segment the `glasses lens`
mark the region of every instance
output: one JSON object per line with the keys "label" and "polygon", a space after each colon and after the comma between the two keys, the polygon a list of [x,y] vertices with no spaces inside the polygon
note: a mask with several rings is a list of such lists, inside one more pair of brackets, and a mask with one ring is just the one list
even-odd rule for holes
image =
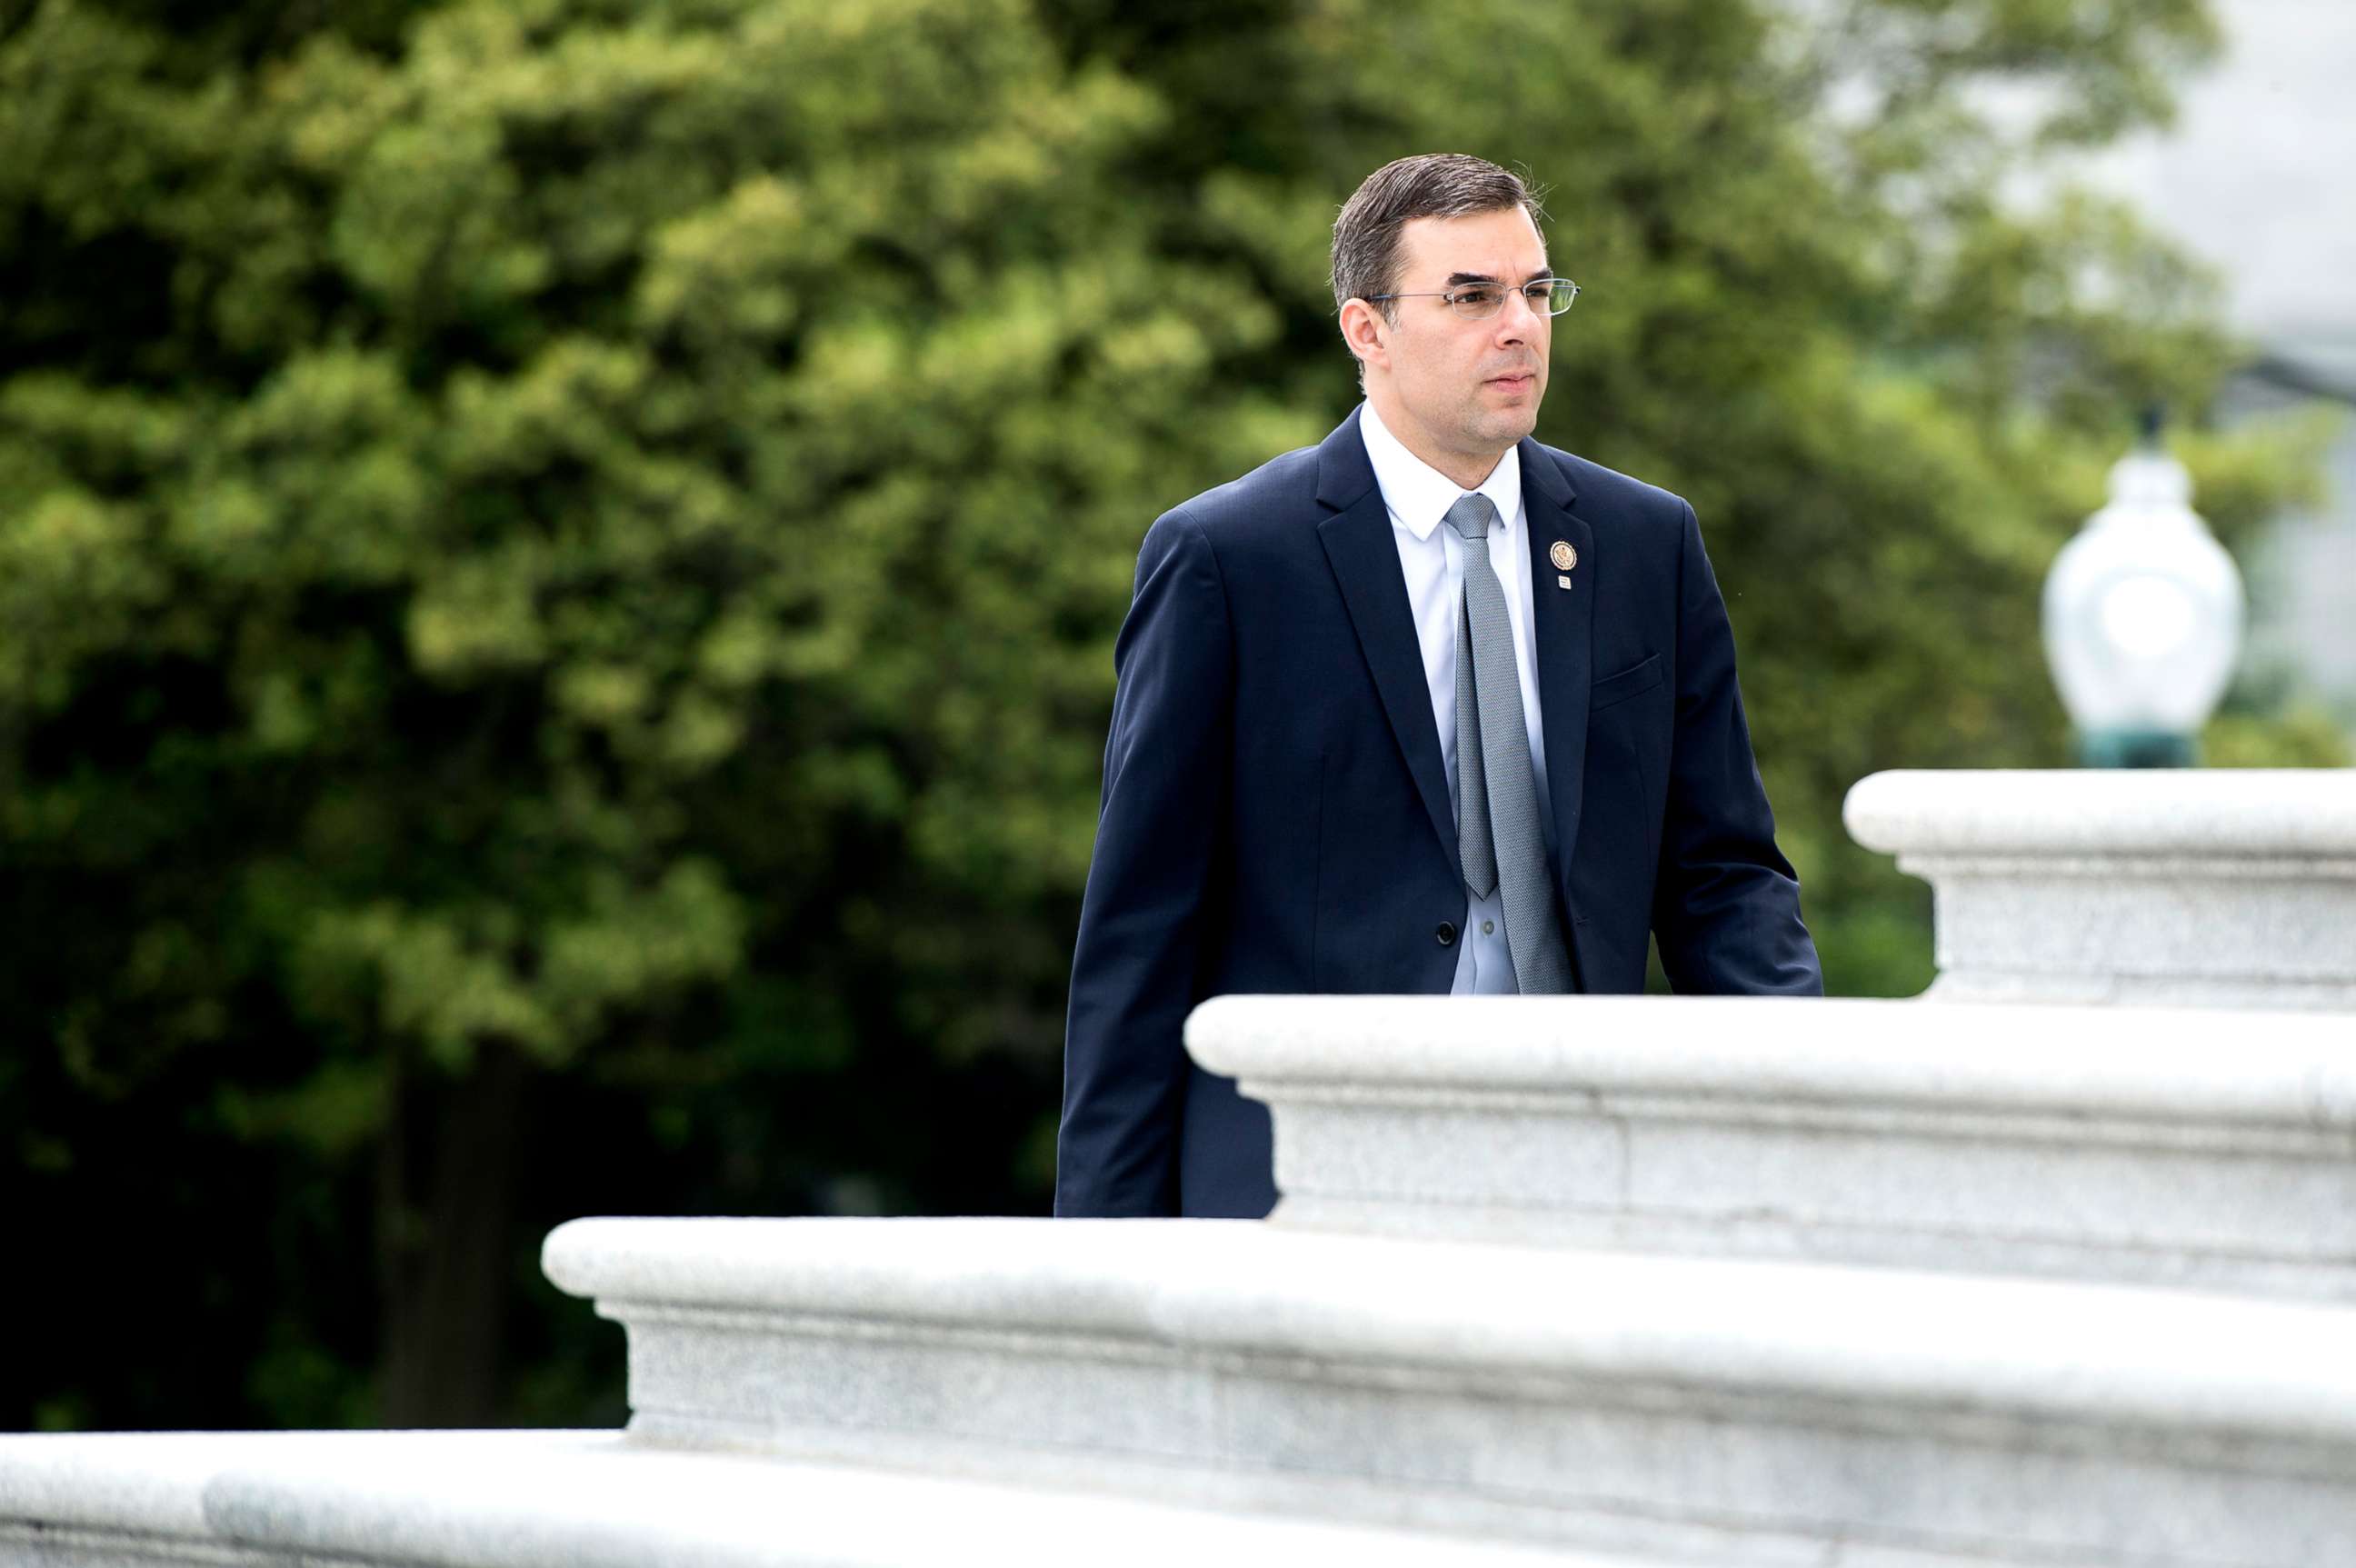
{"label": "glasses lens", "polygon": [[[1509,293],[1504,285],[1474,285],[1451,291],[1442,297],[1459,316],[1471,319],[1483,319],[1497,315]],[[1523,286],[1522,292],[1535,313],[1558,317],[1569,309],[1578,292],[1577,285],[1562,279],[1537,279]]]}
{"label": "glasses lens", "polygon": [[1472,285],[1457,289],[1447,295],[1448,302],[1458,315],[1470,318],[1483,318],[1494,315],[1502,306],[1505,292],[1501,287],[1493,285]]}

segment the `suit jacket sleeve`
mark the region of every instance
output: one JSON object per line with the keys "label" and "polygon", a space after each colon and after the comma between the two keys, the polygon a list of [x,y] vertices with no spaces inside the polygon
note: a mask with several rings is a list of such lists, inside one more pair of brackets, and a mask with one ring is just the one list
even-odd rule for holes
{"label": "suit jacket sleeve", "polygon": [[1817,952],[1800,918],[1797,876],[1774,843],[1774,823],[1753,755],[1738,684],[1732,630],[1690,506],[1683,516],[1675,733],[1652,923],[1665,972],[1678,993],[1823,994]]}
{"label": "suit jacket sleeve", "polygon": [[1232,736],[1233,650],[1226,595],[1214,549],[1199,526],[1180,509],[1157,521],[1141,550],[1133,602],[1116,645],[1117,692],[1104,768],[1102,808],[1076,941],[1066,1037],[1063,1112],[1058,1141],[1055,1213],[1075,1216],[1167,1216],[1178,1212],[1178,1137],[1189,1070],[1182,1025],[1198,998],[1217,847],[1226,831]]}

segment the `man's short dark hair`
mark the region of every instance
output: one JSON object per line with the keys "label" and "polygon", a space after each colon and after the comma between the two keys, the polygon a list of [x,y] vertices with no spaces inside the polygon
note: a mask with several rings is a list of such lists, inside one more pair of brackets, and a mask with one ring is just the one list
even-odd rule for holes
{"label": "man's short dark hair", "polygon": [[[1527,210],[1535,225],[1544,216],[1539,198],[1517,174],[1473,156],[1433,153],[1398,159],[1371,173],[1343,207],[1334,224],[1332,247],[1332,285],[1337,308],[1353,297],[1365,298],[1392,292],[1398,280],[1400,234],[1408,222],[1422,217],[1447,219],[1518,208]],[[1379,306],[1387,320],[1397,321],[1395,302]]]}

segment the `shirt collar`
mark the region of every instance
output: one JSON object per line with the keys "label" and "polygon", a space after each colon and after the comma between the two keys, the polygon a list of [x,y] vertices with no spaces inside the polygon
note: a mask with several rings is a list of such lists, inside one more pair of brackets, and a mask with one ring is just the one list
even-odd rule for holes
{"label": "shirt collar", "polygon": [[[1376,480],[1393,519],[1420,542],[1428,542],[1451,508],[1467,491],[1415,456],[1381,421],[1369,400],[1361,406],[1360,429]],[[1497,528],[1510,532],[1519,514],[1521,491],[1517,446],[1509,447],[1478,489],[1497,508]]]}

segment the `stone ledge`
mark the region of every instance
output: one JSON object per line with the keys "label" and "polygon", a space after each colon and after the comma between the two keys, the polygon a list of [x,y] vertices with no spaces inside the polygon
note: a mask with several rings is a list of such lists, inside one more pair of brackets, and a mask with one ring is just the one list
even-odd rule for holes
{"label": "stone ledge", "polygon": [[910,1324],[1074,1347],[1094,1357],[1118,1346],[1147,1355],[1231,1351],[1457,1378],[1547,1375],[1599,1382],[1915,1408],[1931,1424],[1953,1415],[2194,1433],[2262,1433],[2356,1447],[2356,1318],[2320,1307],[2051,1283],[1944,1277],[1903,1272],[1489,1247],[1297,1232],[1251,1222],[1198,1221],[1177,1225],[1012,1219],[582,1219],[552,1232],[542,1260],[551,1280],[628,1326],[687,1309],[721,1333],[808,1322],[836,1337],[850,1325]]}
{"label": "stone ledge", "polygon": [[284,1433],[0,1436],[0,1563],[96,1568],[150,1563],[247,1568],[324,1568],[332,1563],[416,1568],[930,1568],[949,1563],[1044,1568],[1095,1568],[1106,1563],[1199,1568],[1205,1563],[1290,1561],[1402,1567],[1440,1560],[1502,1568],[1645,1568],[1624,1558],[1570,1557],[1449,1535],[1408,1534],[1184,1509],[1088,1492],[1014,1487],[904,1471],[855,1469],[725,1455],[665,1453],[614,1433]]}
{"label": "stone ledge", "polygon": [[2087,1011],[2064,1005],[1925,1008],[1912,1001],[1728,997],[1254,996],[1215,997],[1198,1005],[1185,1025],[1186,1049],[1207,1069],[1290,1090],[1417,1096],[1430,1090],[1575,1099],[1616,1091],[1753,1103],[2038,1114],[2083,1121],[2297,1129],[2334,1137],[2340,1151],[2356,1155],[2356,1020],[2254,1010],[2245,1016],[2183,1009]]}
{"label": "stone ledge", "polygon": [[1280,1224],[1389,1234],[2063,1277],[2356,1302],[2356,1019],[2276,1011],[2138,1010],[1738,998],[1231,998],[1205,1002],[1188,1022],[1189,1051],[1272,1108]]}
{"label": "stone ledge", "polygon": [[1941,1001],[2116,1003],[2350,1012],[2356,998],[2356,769],[2248,770],[1887,772],[1862,779],[1848,794],[1845,820],[1860,844],[1896,854],[1900,869],[1933,884],[1939,977],[1926,995]]}
{"label": "stone ledge", "polygon": [[1843,816],[1852,836],[1865,847],[1896,854],[1967,854],[1975,858],[2030,857],[2044,865],[2057,857],[2083,856],[2092,864],[2107,864],[2117,856],[2168,858],[2190,865],[2254,857],[2300,870],[2318,858],[2340,863],[2325,873],[2345,877],[2356,864],[2356,769],[1961,770],[1894,770],[1870,775],[1850,789]]}
{"label": "stone ledge", "polygon": [[1783,1264],[1693,1261],[1329,1235],[1238,1222],[597,1220],[573,1222],[549,1239],[547,1271],[629,1329],[633,1430],[654,1441],[864,1464],[923,1462],[1021,1484],[1083,1473],[1141,1496],[1410,1528],[1445,1520],[1477,1534],[1708,1563],[1883,1563],[1908,1553],[1966,1563],[2308,1565],[2356,1533],[2356,1372],[2347,1313],[2218,1296]]}

